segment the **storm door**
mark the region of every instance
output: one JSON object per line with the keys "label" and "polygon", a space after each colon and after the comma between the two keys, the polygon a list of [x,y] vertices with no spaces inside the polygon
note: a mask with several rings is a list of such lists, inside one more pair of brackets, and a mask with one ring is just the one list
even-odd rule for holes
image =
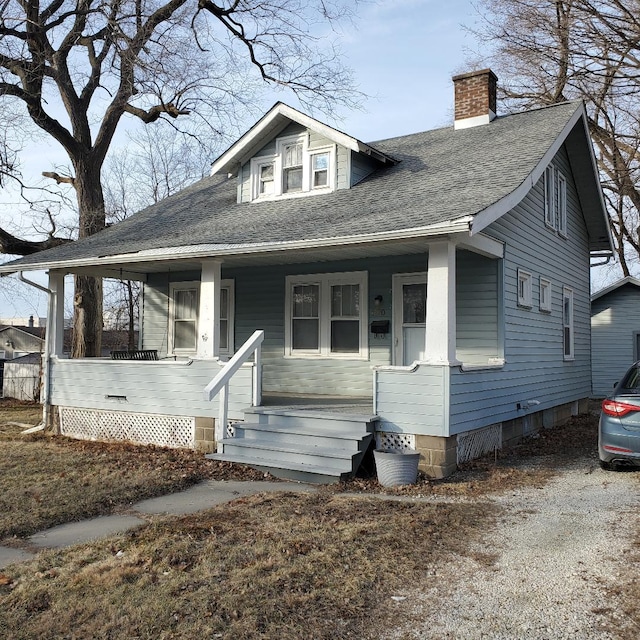
{"label": "storm door", "polygon": [[426,309],[426,286],[427,280],[426,273],[398,274],[393,276],[393,315],[394,321],[393,352],[393,364],[398,365],[411,365],[415,360],[425,360]]}

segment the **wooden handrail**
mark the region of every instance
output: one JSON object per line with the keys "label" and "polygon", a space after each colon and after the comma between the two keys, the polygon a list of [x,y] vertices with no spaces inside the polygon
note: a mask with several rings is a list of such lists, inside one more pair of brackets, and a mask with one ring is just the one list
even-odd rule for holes
{"label": "wooden handrail", "polygon": [[[251,336],[225,365],[204,389],[203,393],[205,401],[210,401],[219,394],[219,416],[215,428],[215,439],[219,443],[224,437],[228,416],[228,389],[231,378],[255,352],[252,397],[252,404],[256,407],[260,402],[260,371],[261,345],[264,339],[264,331],[258,329]],[[218,443],[218,452],[221,452],[222,446]]]}

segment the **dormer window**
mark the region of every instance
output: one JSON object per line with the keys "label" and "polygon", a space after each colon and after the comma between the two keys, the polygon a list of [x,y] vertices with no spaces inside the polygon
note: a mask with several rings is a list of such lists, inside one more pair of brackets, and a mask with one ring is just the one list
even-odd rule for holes
{"label": "dormer window", "polygon": [[283,156],[282,160],[283,164],[283,178],[282,193],[288,193],[303,191],[303,146],[302,142],[295,142],[297,143],[285,145],[283,151]]}
{"label": "dormer window", "polygon": [[329,152],[323,152],[321,153],[316,153],[311,155],[312,171],[312,188],[314,189],[328,186],[329,170]]}
{"label": "dormer window", "polygon": [[280,196],[289,197],[301,196],[306,194],[331,191],[335,189],[336,152],[335,145],[310,148],[308,134],[300,136],[291,136],[275,139],[275,155],[253,157],[251,162],[252,200],[267,199]]}

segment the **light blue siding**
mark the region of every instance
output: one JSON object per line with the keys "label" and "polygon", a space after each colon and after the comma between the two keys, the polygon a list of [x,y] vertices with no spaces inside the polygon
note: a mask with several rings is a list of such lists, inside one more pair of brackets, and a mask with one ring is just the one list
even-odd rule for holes
{"label": "light blue siding", "polygon": [[[203,399],[203,390],[220,370],[220,365],[214,361],[197,360],[189,362],[143,362],[82,359],[78,360],[53,360],[52,365],[51,404],[58,406],[150,414],[196,417],[218,417],[218,399],[208,402]],[[229,402],[229,417],[242,418],[244,409],[252,404],[252,367],[248,365],[239,371],[230,383]]]}
{"label": "light blue siding", "polygon": [[610,393],[615,383],[619,381],[628,368],[639,355],[635,351],[636,334],[640,331],[640,289],[632,284],[626,284],[593,301],[591,309],[593,389],[593,397],[604,397]]}
{"label": "light blue siding", "polygon": [[377,413],[380,417],[379,431],[441,436],[447,436],[447,412],[443,399],[448,396],[449,376],[449,366],[418,365],[414,371],[390,370],[380,370],[376,372]]}
{"label": "light blue siding", "polygon": [[[589,312],[590,304],[588,238],[566,152],[561,148],[554,161],[567,177],[568,239],[563,238],[544,225],[544,197],[542,180],[538,182],[524,200],[509,213],[490,226],[487,233],[505,242],[504,275],[504,348],[506,363],[501,369],[469,372],[452,369],[450,408],[451,435],[525,415],[516,405],[528,399],[539,401],[534,410],[542,410],[588,397],[591,391],[590,339]],[[574,324],[575,358],[568,361],[563,358],[563,332],[562,295],[563,285],[572,288],[574,297]],[[517,302],[517,268],[529,271],[533,277],[533,303],[531,308],[519,308]],[[548,313],[539,310],[539,276],[549,279],[552,284],[552,312]]]}
{"label": "light blue siding", "polygon": [[371,158],[355,152],[351,152],[351,179],[350,181],[351,187],[361,181],[377,169],[375,161]]}

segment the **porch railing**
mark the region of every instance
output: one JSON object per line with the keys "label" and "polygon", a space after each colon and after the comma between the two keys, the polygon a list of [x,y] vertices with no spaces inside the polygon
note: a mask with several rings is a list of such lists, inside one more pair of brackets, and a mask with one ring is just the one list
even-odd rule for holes
{"label": "porch railing", "polygon": [[211,401],[214,397],[219,396],[219,415],[215,427],[215,438],[218,445],[218,453],[222,453],[222,445],[218,443],[224,438],[228,417],[228,398],[229,384],[233,376],[240,368],[254,353],[254,360],[252,394],[252,406],[258,406],[261,401],[261,345],[264,339],[264,331],[259,330],[254,332],[251,336],[225,365],[211,382],[205,388],[203,393],[206,401]]}

